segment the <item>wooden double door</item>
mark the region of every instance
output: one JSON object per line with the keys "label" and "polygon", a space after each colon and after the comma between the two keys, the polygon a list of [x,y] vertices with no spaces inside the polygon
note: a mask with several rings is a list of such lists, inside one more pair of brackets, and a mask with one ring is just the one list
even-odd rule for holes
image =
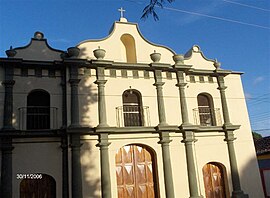
{"label": "wooden double door", "polygon": [[138,145],[126,145],[118,150],[115,157],[116,165],[117,186],[118,190],[118,198],[154,198],[159,197],[157,180],[156,166],[154,154],[150,150],[145,147]]}
{"label": "wooden double door", "polygon": [[20,184],[20,198],[56,198],[56,183],[54,179],[50,176],[48,175],[42,174],[42,179],[23,179]]}
{"label": "wooden double door", "polygon": [[206,198],[226,198],[226,187],[225,189],[226,180],[224,172],[221,165],[217,163],[207,163],[203,168],[204,185],[205,189],[205,194]]}

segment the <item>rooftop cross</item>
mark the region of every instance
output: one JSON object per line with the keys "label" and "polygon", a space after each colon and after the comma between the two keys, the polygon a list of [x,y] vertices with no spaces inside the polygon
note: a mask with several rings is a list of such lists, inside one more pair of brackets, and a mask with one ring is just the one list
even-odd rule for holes
{"label": "rooftop cross", "polygon": [[122,7],[119,9],[118,10],[120,13],[120,17],[123,18],[124,18],[124,13],[126,10],[125,11]]}

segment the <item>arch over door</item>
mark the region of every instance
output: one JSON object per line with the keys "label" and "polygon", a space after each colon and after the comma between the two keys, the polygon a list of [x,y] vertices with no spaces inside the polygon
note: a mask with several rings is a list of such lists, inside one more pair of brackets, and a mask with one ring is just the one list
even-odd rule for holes
{"label": "arch over door", "polygon": [[212,162],[213,163],[207,163],[203,168],[204,185],[205,189],[205,194],[206,198],[226,198],[226,182],[227,182],[225,170],[221,164]]}
{"label": "arch over door", "polygon": [[20,198],[56,198],[56,183],[53,177],[50,176],[45,174],[42,174],[42,179],[23,179],[20,184]]}
{"label": "arch over door", "polygon": [[117,186],[118,190],[118,198],[154,198],[159,197],[158,188],[158,182],[156,168],[156,159],[153,151],[146,147],[139,145],[126,145],[118,150],[115,157],[116,163]]}

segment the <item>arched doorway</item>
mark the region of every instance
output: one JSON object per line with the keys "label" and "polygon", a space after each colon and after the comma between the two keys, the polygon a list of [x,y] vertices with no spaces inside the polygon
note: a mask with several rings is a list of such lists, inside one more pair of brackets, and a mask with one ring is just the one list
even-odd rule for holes
{"label": "arched doorway", "polygon": [[155,198],[159,197],[158,186],[157,170],[156,165],[156,158],[154,154],[154,151],[147,147],[142,145],[126,145],[118,150],[115,156],[116,166],[117,185],[118,191],[118,198]]}
{"label": "arched doorway", "polygon": [[205,197],[208,198],[226,198],[226,186],[227,182],[225,168],[222,164],[214,162],[210,162],[212,163],[207,163],[203,168],[204,185],[205,189]]}
{"label": "arched doorway", "polygon": [[53,177],[50,176],[45,174],[42,174],[42,179],[23,179],[20,184],[20,198],[56,198],[56,183]]}

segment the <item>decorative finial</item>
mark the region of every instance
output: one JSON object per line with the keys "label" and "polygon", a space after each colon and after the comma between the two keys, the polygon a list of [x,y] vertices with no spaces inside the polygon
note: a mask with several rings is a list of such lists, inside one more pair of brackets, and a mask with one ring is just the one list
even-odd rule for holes
{"label": "decorative finial", "polygon": [[221,65],[220,61],[219,63],[217,59],[215,59],[214,66],[217,68],[215,69],[219,69]]}

